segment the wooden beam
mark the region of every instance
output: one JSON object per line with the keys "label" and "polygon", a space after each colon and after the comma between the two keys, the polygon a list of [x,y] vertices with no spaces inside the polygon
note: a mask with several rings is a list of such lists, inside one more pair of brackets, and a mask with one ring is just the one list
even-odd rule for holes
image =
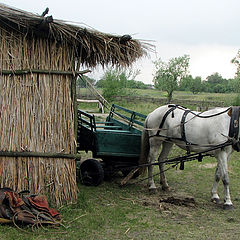
{"label": "wooden beam", "polygon": [[98,105],[99,111],[100,109],[103,114],[104,112],[104,107],[102,103],[100,102],[102,101],[96,100],[91,100],[93,99],[89,100],[81,99],[77,99],[77,102],[88,103],[97,103]]}
{"label": "wooden beam", "polygon": [[74,159],[81,158],[80,154],[73,154],[57,153],[53,153],[49,152],[45,153],[37,152],[31,152],[25,151],[21,152],[11,151],[0,151],[0,157],[37,157],[54,158],[61,158]]}
{"label": "wooden beam", "polygon": [[0,70],[0,75],[9,75],[13,74],[14,75],[19,75],[35,73],[45,74],[68,75],[74,75],[75,77],[76,73],[78,75],[85,74],[91,72],[91,70],[87,69],[88,70],[79,71],[73,72],[75,71],[65,71],[53,70],[49,70],[31,69],[27,69],[23,70]]}

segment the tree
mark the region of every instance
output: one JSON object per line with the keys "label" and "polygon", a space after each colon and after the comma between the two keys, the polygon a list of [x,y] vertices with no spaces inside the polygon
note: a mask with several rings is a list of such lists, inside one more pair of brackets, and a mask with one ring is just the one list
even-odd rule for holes
{"label": "tree", "polygon": [[190,86],[192,78],[192,77],[193,76],[189,75],[187,76],[180,81],[179,84],[178,90],[181,91],[190,91]]}
{"label": "tree", "polygon": [[201,77],[198,76],[194,78],[193,79],[192,75],[190,75],[186,77],[190,80],[188,81],[189,85],[189,89],[193,94],[197,94],[197,93],[201,92],[202,88],[202,81]]}
{"label": "tree", "polygon": [[240,82],[238,78],[236,77],[233,79],[229,79],[228,82],[228,92],[230,92],[239,93],[240,91]]}
{"label": "tree", "polygon": [[128,94],[132,90],[127,89],[128,87],[128,81],[132,82],[140,72],[139,70],[135,71],[129,71],[118,69],[113,68],[109,68],[104,74],[102,78],[100,80],[101,85],[103,88],[103,95],[108,101],[112,101],[116,95],[124,95]]}
{"label": "tree", "polygon": [[111,101],[113,100],[113,96],[115,95],[119,95],[123,90],[124,87],[123,80],[120,82],[119,74],[117,70],[113,69],[108,69],[104,74],[101,80],[103,85],[103,95],[106,100]]}
{"label": "tree", "polygon": [[235,77],[234,85],[236,92],[240,93],[240,51],[239,49],[235,58],[233,58],[231,62],[236,65],[237,69]]}
{"label": "tree", "polygon": [[172,98],[173,93],[178,87],[179,82],[187,75],[189,65],[189,61],[190,59],[188,55],[183,55],[185,56],[177,57],[173,58],[168,61],[170,62],[164,62],[160,59],[154,62],[156,69],[156,70],[153,81],[156,88],[165,91],[167,91],[168,96],[168,102],[170,102]]}
{"label": "tree", "polygon": [[236,74],[236,76],[239,76],[240,74],[240,49],[239,49],[235,58],[232,59],[231,62],[236,65],[237,69]]}
{"label": "tree", "polygon": [[219,93],[223,93],[227,91],[228,85],[228,81],[222,77],[219,73],[218,74],[217,72],[207,77],[207,81],[209,89],[208,88],[209,92]]}

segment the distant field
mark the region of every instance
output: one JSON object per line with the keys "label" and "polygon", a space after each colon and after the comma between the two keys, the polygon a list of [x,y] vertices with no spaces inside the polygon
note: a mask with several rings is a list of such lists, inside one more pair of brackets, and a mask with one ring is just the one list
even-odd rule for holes
{"label": "distant field", "polygon": [[[179,100],[189,100],[189,104],[184,104],[184,106],[194,110],[196,110],[194,106],[191,105],[191,101],[211,102],[224,102],[224,105],[228,106],[233,105],[233,102],[237,95],[236,93],[229,93],[225,94],[217,93],[206,93],[192,94],[191,92],[175,91],[173,95],[173,98],[172,102]],[[145,114],[147,114],[159,106],[160,105],[156,103],[146,102],[135,101],[137,102],[130,102],[126,100],[124,101],[119,101],[115,100],[113,103],[117,104],[135,111]],[[150,98],[166,98],[166,92],[161,91],[153,89],[131,89],[131,94],[128,95],[134,96]],[[97,104],[82,104],[78,106],[83,109],[95,108],[91,111],[97,111]],[[90,91],[86,89],[80,89],[79,96],[84,95],[88,95],[89,97],[93,97]],[[101,93],[101,89],[97,89]]]}
{"label": "distant field", "polygon": [[[173,100],[176,99],[190,100],[203,101],[223,101],[229,103],[230,106],[232,102],[237,95],[236,93],[204,93],[194,94],[190,92],[182,91],[175,91],[173,94]],[[162,98],[167,97],[167,93],[166,92],[153,89],[131,89],[131,95],[146,97]],[[90,91],[86,89],[82,88],[78,93],[80,95],[92,95]],[[102,89],[96,89],[101,93],[102,93]]]}
{"label": "distant field", "polygon": [[[198,101],[221,101],[228,102],[230,106],[230,104],[237,95],[236,93],[228,93],[222,94],[224,93],[204,93],[194,94],[190,92],[180,91],[175,91],[173,94],[173,99],[195,100]],[[163,92],[158,90],[150,89],[146,90],[141,89],[137,90],[136,89],[136,94],[141,96],[160,97],[165,97],[167,96],[166,92]]]}

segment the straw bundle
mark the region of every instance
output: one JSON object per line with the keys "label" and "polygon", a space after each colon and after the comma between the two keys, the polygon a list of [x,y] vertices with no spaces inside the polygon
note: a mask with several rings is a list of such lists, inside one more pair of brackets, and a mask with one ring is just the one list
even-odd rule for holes
{"label": "straw bundle", "polygon": [[[71,86],[73,77],[72,75],[29,73],[31,74],[13,75],[0,75],[0,87],[1,91],[0,100],[0,126],[1,132],[0,147],[0,151],[16,152],[57,153],[75,154],[74,117],[73,103],[71,96]],[[34,194],[42,191],[49,192],[53,200],[58,204],[76,199],[76,183],[75,164],[74,159],[56,158],[32,157],[0,157],[0,183],[1,187],[6,186],[11,187],[16,190],[30,189]],[[0,65],[2,70],[35,69],[61,70],[64,71],[72,69],[73,58],[72,49],[61,45],[46,39],[30,39],[21,35],[13,34],[1,29],[0,34],[0,45],[1,50]]]}

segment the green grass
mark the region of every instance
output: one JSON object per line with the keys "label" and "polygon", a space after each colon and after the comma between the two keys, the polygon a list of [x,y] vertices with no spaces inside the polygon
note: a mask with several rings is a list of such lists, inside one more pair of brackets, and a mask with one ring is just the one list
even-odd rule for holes
{"label": "green grass", "polygon": [[[10,240],[14,239],[19,240],[27,240],[31,239],[36,240],[54,239],[79,240],[105,240],[114,239],[122,240],[137,239],[135,240],[148,239],[152,240],[167,239],[186,240],[190,239],[199,240],[212,239],[217,240],[223,239],[234,240],[240,239],[240,232],[239,228],[240,220],[240,193],[239,189],[240,169],[239,153],[234,153],[229,164],[230,187],[232,200],[234,205],[234,210],[228,211],[224,210],[220,207],[210,202],[210,193],[215,170],[214,165],[217,161],[213,158],[204,158],[202,163],[195,161],[185,163],[185,171],[174,168],[172,168],[166,173],[171,190],[168,194],[160,190],[156,194],[152,195],[148,192],[146,180],[142,182],[131,181],[130,184],[124,187],[118,187],[121,180],[120,176],[116,176],[112,181],[104,183],[97,187],[89,187],[79,184],[78,200],[76,204],[60,208],[64,226],[57,229],[48,228],[44,229],[40,228],[33,233],[30,227],[20,226],[25,232],[18,229],[13,225],[0,225],[0,239]],[[172,195],[193,196],[197,204],[193,207],[179,206],[167,203],[160,203],[160,199]],[[132,104],[123,102],[118,104],[139,112],[147,114],[158,106],[147,103],[138,103]],[[170,156],[177,156],[184,153],[175,147]],[[221,182],[219,185],[219,195],[223,201],[223,187]],[[83,158],[91,156],[88,154],[83,154]],[[158,185],[159,180],[157,175],[155,179]],[[156,166],[155,173],[159,172]],[[87,104],[85,108],[90,107]]]}
{"label": "green grass", "polygon": [[[231,185],[231,194],[235,209],[230,211],[226,211],[210,202],[210,192],[215,169],[214,167],[215,160],[212,158],[205,158],[201,164],[196,161],[186,163],[184,172],[178,169],[172,168],[167,172],[168,181],[171,188],[170,194],[159,190],[156,194],[152,195],[147,191],[146,181],[132,184],[123,187],[119,187],[120,177],[118,176],[110,182],[105,182],[101,185],[97,187],[90,187],[78,185],[79,189],[78,200],[77,204],[63,207],[60,211],[63,217],[63,223],[67,228],[62,227],[56,230],[49,228],[47,230],[40,229],[33,233],[30,228],[22,228],[29,233],[25,233],[10,225],[0,225],[0,239],[56,239],[78,239],[85,240],[97,239],[101,240],[116,239],[122,240],[129,239],[149,239],[153,240],[164,239],[176,239],[180,240],[193,239],[240,239],[240,233],[239,227],[240,203],[239,181],[240,177],[240,165],[238,153],[234,153],[229,165]],[[162,198],[173,194],[176,195],[191,196],[195,198],[196,203],[195,207],[180,206],[158,202]],[[222,201],[223,195],[223,188],[220,182],[219,193]],[[172,155],[177,155],[181,152],[175,149]],[[158,177],[154,178],[158,183]],[[158,171],[156,167],[155,172]]]}

